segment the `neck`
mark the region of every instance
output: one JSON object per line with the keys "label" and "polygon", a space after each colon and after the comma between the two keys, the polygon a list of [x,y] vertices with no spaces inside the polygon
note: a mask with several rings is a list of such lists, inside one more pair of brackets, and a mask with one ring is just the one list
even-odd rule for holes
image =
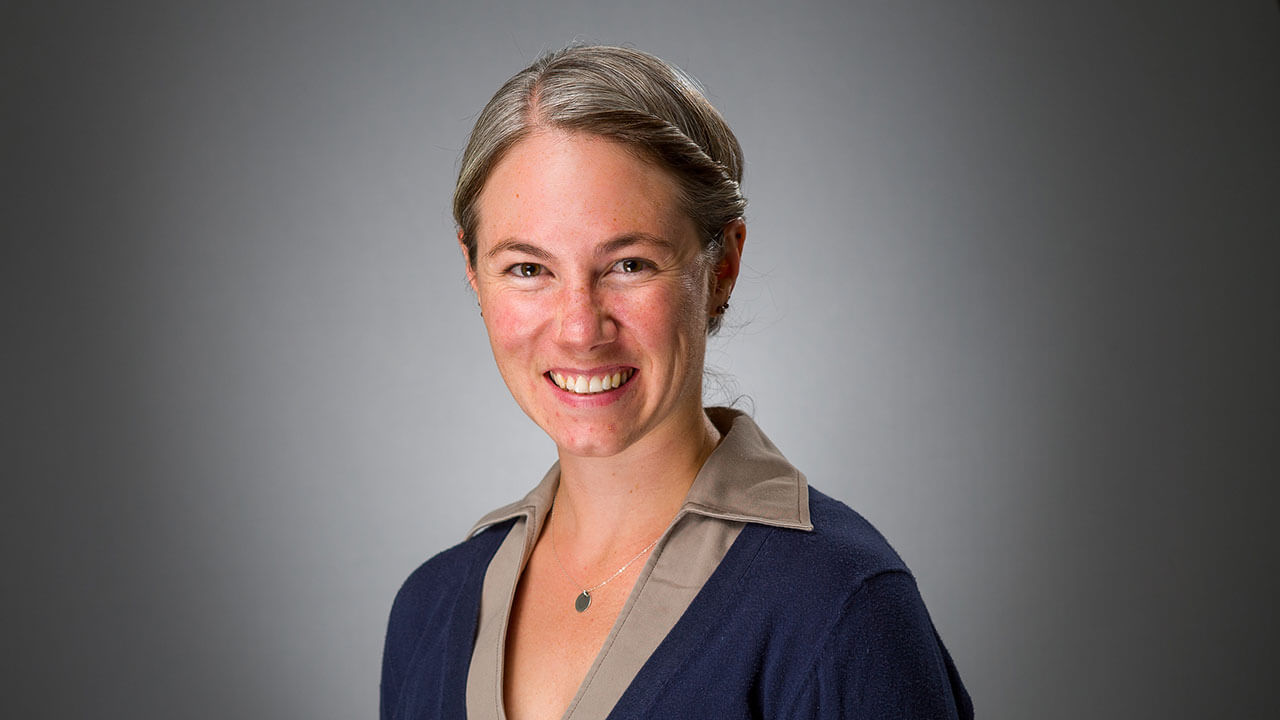
{"label": "neck", "polygon": [[605,458],[579,457],[560,452],[560,481],[556,494],[551,521],[556,525],[557,541],[583,563],[607,562],[614,556],[638,550],[660,535],[678,512],[697,473],[720,439],[719,433],[699,407],[697,418],[667,432],[655,435],[615,456]]}

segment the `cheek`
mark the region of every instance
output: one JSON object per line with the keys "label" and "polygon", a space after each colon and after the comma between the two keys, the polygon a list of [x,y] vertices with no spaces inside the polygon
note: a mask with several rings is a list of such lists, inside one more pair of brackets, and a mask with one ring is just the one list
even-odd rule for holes
{"label": "cheek", "polygon": [[490,341],[494,349],[508,355],[529,349],[531,340],[535,335],[540,324],[547,316],[539,308],[538,303],[530,301],[526,298],[516,302],[513,298],[497,297],[484,304],[484,318]]}
{"label": "cheek", "polygon": [[630,333],[641,345],[656,350],[663,349],[670,354],[668,362],[687,362],[687,358],[695,354],[701,346],[700,339],[705,332],[705,321],[702,317],[701,304],[695,293],[685,292],[683,288],[675,291],[669,286],[664,289],[620,299],[614,306],[614,314],[621,324],[630,329]]}

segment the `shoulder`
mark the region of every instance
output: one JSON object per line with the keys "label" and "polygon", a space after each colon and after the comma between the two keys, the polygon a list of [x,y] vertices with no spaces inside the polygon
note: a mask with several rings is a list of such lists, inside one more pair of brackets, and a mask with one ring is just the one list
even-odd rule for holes
{"label": "shoulder", "polygon": [[748,576],[768,576],[769,583],[756,581],[775,633],[801,640],[798,645],[809,648],[801,662],[794,652],[769,647],[765,666],[776,665],[780,685],[791,685],[795,693],[785,705],[801,717],[821,717],[816,708],[842,708],[843,716],[886,718],[930,717],[947,718],[972,718],[972,707],[952,661],[929,616],[912,573],[881,533],[859,513],[833,498],[809,488],[809,505],[813,531],[757,527],[753,532],[756,548]]}
{"label": "shoulder", "polygon": [[[738,677],[764,690],[742,703],[742,716],[817,718],[968,718],[966,694],[932,625],[912,574],[890,544],[866,519],[846,505],[810,488],[807,497],[812,530],[748,523],[669,639],[669,668],[694,668],[707,677]],[[724,703],[740,702],[740,698],[703,685],[697,691]]]}
{"label": "shoulder", "polygon": [[456,597],[456,590],[469,576],[478,571],[482,573],[511,527],[512,522],[504,522],[485,528],[463,542],[437,554],[422,564],[411,573],[401,586],[393,603],[392,620],[394,625],[398,613],[427,610],[445,600]]}
{"label": "shoulder", "polygon": [[860,514],[845,504],[809,487],[809,515],[813,528],[809,531],[770,528],[761,550],[767,554],[804,562],[769,563],[794,579],[821,590],[829,597],[847,597],[853,594],[868,580],[884,573],[895,572],[909,574],[907,566],[881,533]]}
{"label": "shoulder", "polygon": [[911,571],[881,533],[857,512],[837,500],[810,489],[810,511],[814,529],[807,539],[792,533],[776,540],[801,544],[807,549],[809,581],[831,595],[823,609],[822,632],[814,638],[815,653],[801,693],[813,707],[844,707],[851,716],[885,718],[973,718],[972,704],[951,658],[931,620]]}
{"label": "shoulder", "polygon": [[387,631],[385,652],[389,658],[407,659],[418,643],[425,628],[449,626],[459,603],[477,602],[486,567],[512,525],[508,522],[487,528],[465,541],[432,557],[412,572],[399,589],[392,606]]}
{"label": "shoulder", "polygon": [[383,718],[396,717],[401,704],[415,702],[405,698],[445,697],[447,670],[465,655],[459,649],[473,636],[475,617],[486,567],[512,525],[508,522],[487,528],[460,544],[436,555],[414,570],[400,588],[393,603],[387,628],[383,653],[381,689]]}
{"label": "shoulder", "polygon": [[807,708],[812,712],[798,711],[796,716],[822,717],[817,708],[847,708],[841,716],[875,718],[946,718],[971,719],[974,715],[972,702],[951,657],[931,621],[912,576],[904,572],[884,572],[868,578],[844,604],[838,618],[815,646],[814,658],[795,701],[797,709]]}
{"label": "shoulder", "polygon": [[[839,626],[860,618],[848,612],[850,606],[865,602],[866,592],[893,592],[904,605],[920,604],[913,578],[900,557],[878,531],[858,513],[842,503],[810,488],[808,502],[812,530],[797,529],[748,522],[723,560],[708,587],[726,604],[718,612],[766,619],[770,637],[758,638],[768,647],[779,637],[793,638],[787,645],[810,647],[820,643]],[[904,582],[878,583],[877,578],[900,576]],[[781,658],[789,668],[792,658]]]}

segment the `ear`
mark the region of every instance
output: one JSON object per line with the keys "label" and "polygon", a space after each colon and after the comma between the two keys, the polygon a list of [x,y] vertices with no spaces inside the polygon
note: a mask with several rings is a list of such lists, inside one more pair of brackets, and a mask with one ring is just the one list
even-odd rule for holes
{"label": "ear", "polygon": [[745,221],[740,217],[725,224],[721,232],[723,247],[722,255],[712,272],[710,305],[714,308],[728,302],[740,271],[742,254],[746,235]]}
{"label": "ear", "polygon": [[464,232],[460,228],[457,233],[457,238],[464,261],[465,270],[468,282],[474,292],[478,293],[478,289],[476,273],[471,260],[470,253],[464,239]]}

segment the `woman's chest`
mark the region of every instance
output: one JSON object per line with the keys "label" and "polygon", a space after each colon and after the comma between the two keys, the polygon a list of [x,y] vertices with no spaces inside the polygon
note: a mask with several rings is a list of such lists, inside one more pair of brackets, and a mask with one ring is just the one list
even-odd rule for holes
{"label": "woman's chest", "polygon": [[582,591],[540,553],[535,553],[520,580],[512,606],[507,630],[503,682],[504,703],[507,720],[560,719],[583,684],[609,635],[635,581],[635,572],[624,573],[607,585],[592,592],[590,606],[580,612],[574,602]]}

